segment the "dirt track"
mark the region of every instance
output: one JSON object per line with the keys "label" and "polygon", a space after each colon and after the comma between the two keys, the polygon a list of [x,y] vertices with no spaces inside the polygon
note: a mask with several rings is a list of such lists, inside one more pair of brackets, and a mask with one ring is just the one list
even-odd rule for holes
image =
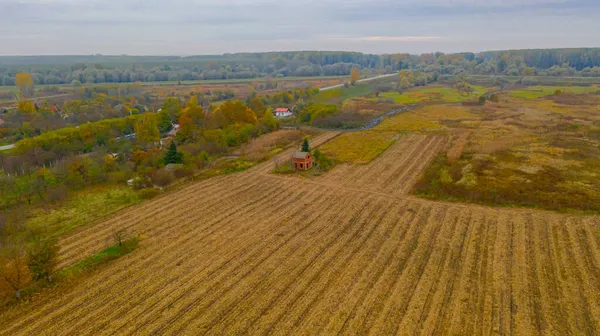
{"label": "dirt track", "polygon": [[[82,229],[61,242],[63,267],[105,246],[104,241],[115,228],[132,227],[144,237],[140,248],[67,291],[48,294],[5,313],[0,319],[0,335],[62,334],[95,335],[106,334],[365,334],[380,335],[397,334],[472,335],[476,334],[557,335],[594,335],[600,332],[600,228],[599,218],[561,215],[542,211],[501,209],[427,201],[405,195],[425,165],[445,143],[445,137],[406,136],[367,167],[344,166],[319,179],[277,177],[269,174],[271,161],[243,173],[206,180],[126,210],[105,221]],[[328,133],[313,141],[320,142],[337,134]]]}

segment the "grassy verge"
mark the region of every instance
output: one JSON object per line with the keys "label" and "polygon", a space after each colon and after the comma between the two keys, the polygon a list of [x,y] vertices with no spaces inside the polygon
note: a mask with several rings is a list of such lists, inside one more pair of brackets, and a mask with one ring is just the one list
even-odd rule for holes
{"label": "grassy verge", "polygon": [[43,231],[52,237],[57,237],[68,232],[127,207],[141,202],[143,200],[140,196],[139,193],[127,186],[115,185],[93,187],[82,191],[76,192],[66,200],[46,206],[33,209],[27,216],[28,218],[25,223],[27,227],[35,231]]}
{"label": "grassy verge", "polygon": [[56,274],[57,281],[76,276],[89,272],[111,261],[126,255],[134,251],[139,245],[139,237],[135,237],[124,241],[120,244],[116,244],[88,257],[74,265],[62,270]]}

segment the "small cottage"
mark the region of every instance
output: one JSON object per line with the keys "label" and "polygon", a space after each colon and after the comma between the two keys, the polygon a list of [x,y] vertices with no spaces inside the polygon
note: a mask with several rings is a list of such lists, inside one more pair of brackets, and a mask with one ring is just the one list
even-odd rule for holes
{"label": "small cottage", "polygon": [[311,168],[312,168],[313,164],[312,156],[310,152],[295,152],[292,156],[291,165],[293,169],[298,170],[307,170]]}
{"label": "small cottage", "polygon": [[277,108],[275,111],[275,116],[279,118],[284,118],[293,116],[292,115],[292,113],[289,108]]}

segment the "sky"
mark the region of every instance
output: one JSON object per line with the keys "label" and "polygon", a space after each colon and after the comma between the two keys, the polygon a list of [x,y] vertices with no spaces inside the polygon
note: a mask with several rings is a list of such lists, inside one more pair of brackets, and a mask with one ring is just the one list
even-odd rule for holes
{"label": "sky", "polygon": [[304,50],[341,50],[380,54],[393,53],[455,52],[533,48],[600,47],[600,0],[285,0],[0,0],[0,55],[85,55],[98,53],[108,55],[195,55],[246,52]]}

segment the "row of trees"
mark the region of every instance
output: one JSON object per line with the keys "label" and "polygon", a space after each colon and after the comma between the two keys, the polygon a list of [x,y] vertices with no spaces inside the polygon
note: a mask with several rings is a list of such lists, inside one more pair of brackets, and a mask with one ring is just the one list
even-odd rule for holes
{"label": "row of trees", "polygon": [[473,53],[444,54],[439,52],[418,55],[402,54],[375,55],[349,52],[295,52],[240,54],[229,54],[218,56],[192,57],[146,58],[121,56],[116,58],[104,56],[86,57],[63,56],[29,58],[25,57],[0,57],[0,64],[7,64],[0,68],[0,85],[11,86],[23,81],[16,75],[24,69],[30,72],[34,84],[105,83],[204,80],[289,76],[349,75],[353,67],[368,69],[378,69],[390,72],[406,69],[419,70],[427,72],[435,71],[441,74],[453,74],[464,72],[475,74],[489,74],[522,75],[524,70],[533,74],[555,74],[558,68],[570,67],[576,75],[596,76],[600,74],[600,48],[516,50]]}

